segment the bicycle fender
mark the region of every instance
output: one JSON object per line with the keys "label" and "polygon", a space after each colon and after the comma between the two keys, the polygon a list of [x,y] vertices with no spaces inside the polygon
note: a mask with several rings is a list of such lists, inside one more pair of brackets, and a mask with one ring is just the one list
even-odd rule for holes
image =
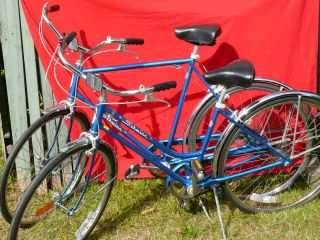
{"label": "bicycle fender", "polygon": [[[113,156],[113,160],[115,169],[115,173],[118,174],[118,159],[116,153],[114,149],[110,144],[105,141],[101,139],[100,138],[99,144],[103,149],[104,152],[108,152],[109,153]],[[114,184],[115,187],[117,183],[117,179],[116,177]]]}
{"label": "bicycle fender", "polygon": [[46,115],[47,114],[51,114],[57,112],[66,111],[70,112],[70,107],[65,104],[58,104],[47,108],[43,110],[42,109],[42,114]]}

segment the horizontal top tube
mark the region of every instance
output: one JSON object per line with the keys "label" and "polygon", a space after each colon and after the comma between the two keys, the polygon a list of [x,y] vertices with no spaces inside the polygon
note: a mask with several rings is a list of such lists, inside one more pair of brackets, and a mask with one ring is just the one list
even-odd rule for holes
{"label": "horizontal top tube", "polygon": [[189,58],[186,59],[170,60],[163,61],[149,62],[134,64],[130,64],[113,66],[109,66],[97,68],[86,69],[82,69],[82,72],[85,73],[97,73],[113,71],[127,70],[131,69],[144,68],[161,66],[172,65],[177,65],[189,63],[192,63],[193,59]]}

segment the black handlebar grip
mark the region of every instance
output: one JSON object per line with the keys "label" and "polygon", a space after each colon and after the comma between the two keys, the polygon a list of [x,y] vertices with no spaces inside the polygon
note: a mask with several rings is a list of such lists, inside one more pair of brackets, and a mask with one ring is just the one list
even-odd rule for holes
{"label": "black handlebar grip", "polygon": [[160,91],[167,90],[172,88],[176,88],[177,84],[175,81],[169,81],[171,82],[166,82],[154,85],[154,87],[153,85],[154,91]]}
{"label": "black handlebar grip", "polygon": [[136,38],[124,38],[123,40],[125,41],[122,43],[127,44],[131,45],[129,44],[136,45],[143,45],[144,43],[144,39]]}
{"label": "black handlebar grip", "polygon": [[60,10],[60,6],[58,5],[51,5],[53,6],[48,6],[47,9],[48,12],[55,12],[59,10]]}
{"label": "black handlebar grip", "polygon": [[68,45],[76,36],[77,35],[76,32],[72,32],[68,34],[65,39],[66,44]]}

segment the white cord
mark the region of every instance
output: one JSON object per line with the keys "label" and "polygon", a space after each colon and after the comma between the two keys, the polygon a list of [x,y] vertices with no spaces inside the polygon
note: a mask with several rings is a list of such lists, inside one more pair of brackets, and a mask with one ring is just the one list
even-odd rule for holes
{"label": "white cord", "polygon": [[[69,95],[69,92],[65,89],[64,88],[59,81],[57,75],[56,69],[59,59],[55,59],[54,72],[54,77],[56,82],[61,90],[68,95]],[[78,105],[74,107],[83,108],[90,108],[92,109],[93,107],[81,100],[73,96],[72,95],[73,100],[76,100],[81,102],[86,105],[82,106],[80,106]],[[75,87],[78,88],[78,86]]]}
{"label": "white cord", "polygon": [[109,50],[105,50],[96,52],[93,54],[87,57],[82,63],[81,68],[85,63],[85,62],[94,56],[99,54],[107,52],[111,52],[115,50],[113,49],[107,49]]}
{"label": "white cord", "polygon": [[[52,55],[47,47],[42,28],[43,24],[43,18],[42,16],[39,24],[38,31],[38,32],[42,45],[46,51],[48,55],[52,58],[57,59],[54,56],[56,52]],[[70,71],[70,70],[60,63],[58,63],[60,66],[69,71]]]}

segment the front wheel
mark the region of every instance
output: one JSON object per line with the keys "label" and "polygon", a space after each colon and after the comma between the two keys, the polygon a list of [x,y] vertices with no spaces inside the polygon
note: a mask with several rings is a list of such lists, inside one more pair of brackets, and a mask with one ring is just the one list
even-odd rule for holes
{"label": "front wheel", "polygon": [[[313,199],[319,194],[320,182],[320,163],[319,154],[320,146],[319,123],[320,103],[318,97],[311,97],[296,92],[292,93],[279,94],[249,109],[247,115],[240,120],[266,140],[268,145],[272,147],[292,162],[285,164],[277,165],[283,158],[256,139],[248,136],[245,132],[235,125],[227,129],[224,140],[218,143],[216,158],[218,165],[218,178],[226,177],[230,178],[236,174],[249,173],[242,177],[229,180],[221,184],[227,197],[242,210],[247,212],[270,211],[275,211],[298,206]],[[249,172],[262,167],[270,166],[257,172]]]}
{"label": "front wheel", "polygon": [[[71,143],[55,157],[49,161],[47,165],[40,171],[26,191],[19,204],[10,226],[9,239],[42,239],[44,233],[48,238],[63,239],[71,239],[73,238],[82,239],[88,236],[100,218],[107,204],[116,178],[115,167],[115,160],[113,155],[110,151],[106,151],[102,144],[97,147],[96,152],[95,159],[86,157],[86,151],[91,148],[91,144],[87,144],[87,140],[79,140],[81,141]],[[26,215],[36,225],[26,229],[19,229],[21,221]],[[71,187],[75,178],[79,173],[83,176],[80,182],[75,187]],[[82,174],[75,170],[82,162],[84,164],[88,163],[85,168],[81,168]],[[88,176],[88,172],[91,161],[95,161],[90,176]],[[60,179],[59,183],[51,180],[58,176]],[[77,203],[81,199],[80,204]],[[87,190],[83,191],[84,187]]]}
{"label": "front wheel", "polygon": [[[34,122],[23,134],[14,146],[6,162],[2,172],[0,183],[0,206],[1,212],[6,221],[10,224],[15,210],[24,192],[40,169],[46,164],[49,159],[59,153],[63,146],[73,138],[77,138],[79,136],[79,132],[88,130],[90,126],[89,122],[85,116],[79,112],[76,112],[72,115],[69,108],[61,109],[58,108],[43,115]],[[33,224],[32,222],[23,220],[21,223],[21,227],[28,227],[29,224]]]}

